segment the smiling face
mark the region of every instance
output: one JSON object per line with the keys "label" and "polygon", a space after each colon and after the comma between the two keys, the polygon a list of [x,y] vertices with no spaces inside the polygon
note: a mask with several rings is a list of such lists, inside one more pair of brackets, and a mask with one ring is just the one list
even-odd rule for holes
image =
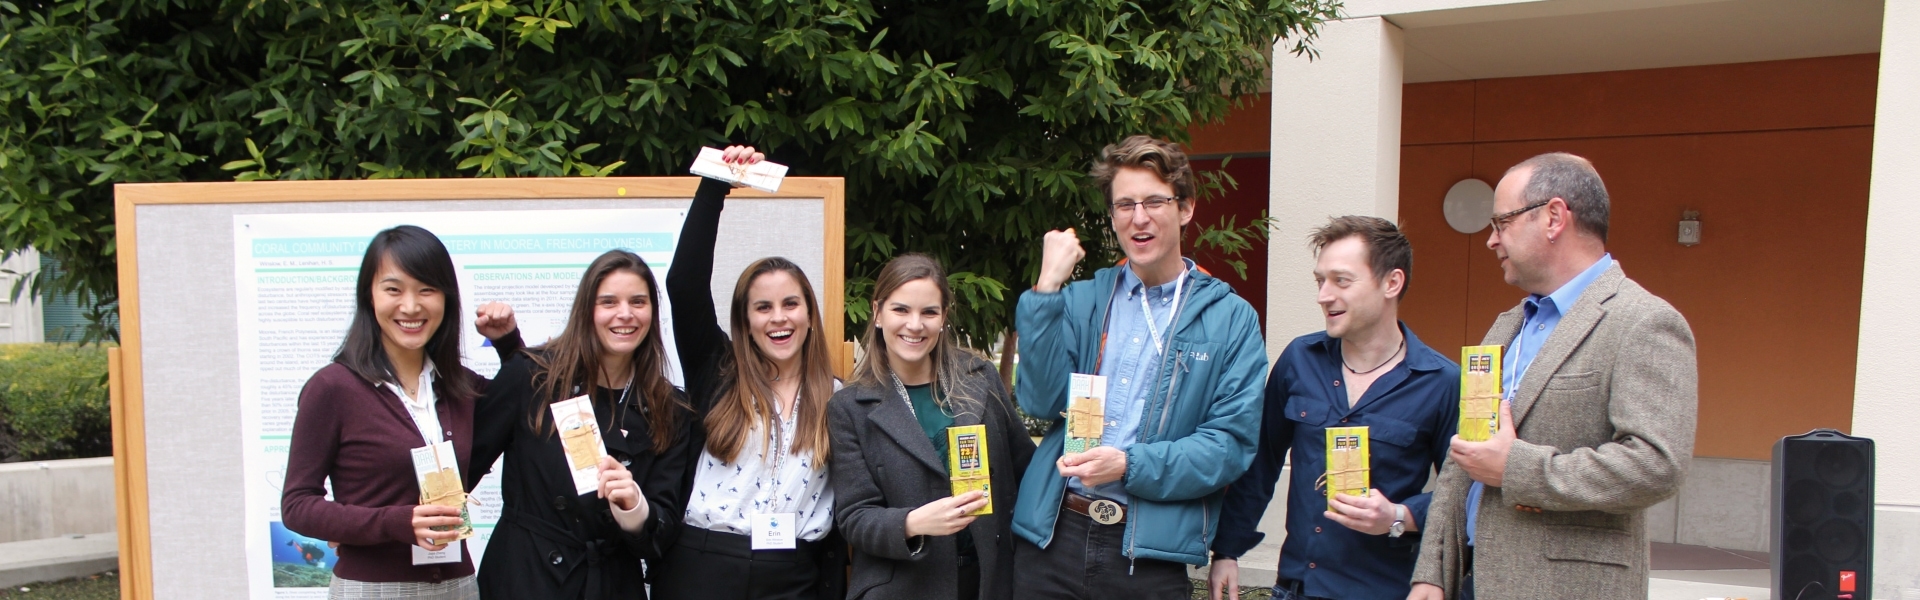
{"label": "smiling face", "polygon": [[[1144,206],[1135,206],[1128,210],[1111,210],[1112,226],[1119,242],[1130,263],[1145,272],[1164,273],[1170,278],[1182,267],[1180,259],[1181,229],[1194,217],[1192,200],[1165,203],[1157,209],[1148,209]],[[1133,167],[1121,167],[1115,172],[1111,188],[1110,203],[1141,202],[1153,197],[1172,198],[1177,196],[1174,188],[1150,170]]]}
{"label": "smiling face", "polygon": [[1376,277],[1369,265],[1369,252],[1364,240],[1358,236],[1350,236],[1328,244],[1319,252],[1314,273],[1318,289],[1317,301],[1322,306],[1328,335],[1335,338],[1343,338],[1356,333],[1366,331],[1385,320],[1397,318],[1389,313],[1389,299],[1398,295],[1397,279]]}
{"label": "smiling face", "polygon": [[945,322],[945,307],[938,285],[927,279],[917,279],[902,284],[889,296],[875,305],[875,325],[880,328],[890,365],[896,370],[909,370],[920,371],[926,367],[934,347],[939,341]]}
{"label": "smiling face", "polygon": [[607,275],[599,285],[595,296],[593,316],[596,333],[603,353],[615,357],[629,357],[647,336],[653,322],[655,310],[649,287],[638,274],[628,271],[616,271]]}
{"label": "smiling face", "polygon": [[766,358],[784,367],[797,361],[809,331],[809,315],[804,292],[796,279],[786,271],[774,270],[760,275],[753,280],[747,291],[748,324],[753,342]]}
{"label": "smiling face", "polygon": [[373,311],[379,325],[382,343],[389,356],[423,356],[425,347],[440,327],[445,315],[445,297],[441,290],[426,285],[401,269],[391,257],[383,257],[373,280],[371,295]]}

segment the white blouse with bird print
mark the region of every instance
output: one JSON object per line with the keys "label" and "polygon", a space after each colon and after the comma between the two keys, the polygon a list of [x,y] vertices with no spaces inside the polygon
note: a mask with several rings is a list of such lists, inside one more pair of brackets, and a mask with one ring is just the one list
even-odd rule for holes
{"label": "white blouse with bird print", "polygon": [[685,514],[685,523],[692,527],[751,536],[750,517],[760,513],[793,513],[800,524],[798,539],[815,542],[825,537],[832,527],[833,493],[828,484],[828,472],[823,465],[818,469],[812,452],[795,454],[790,452],[796,435],[794,418],[783,419],[778,449],[770,454],[765,446],[768,436],[764,428],[757,426],[750,430],[745,443],[732,463],[724,462],[703,448],[696,469],[695,481]]}

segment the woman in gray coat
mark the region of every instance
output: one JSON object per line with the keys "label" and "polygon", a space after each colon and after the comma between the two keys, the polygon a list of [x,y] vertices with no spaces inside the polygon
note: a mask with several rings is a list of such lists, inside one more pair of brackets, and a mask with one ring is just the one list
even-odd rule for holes
{"label": "woman in gray coat", "polygon": [[[834,488],[836,526],[853,547],[853,567],[848,587],[850,600],[906,599],[970,600],[1011,597],[1013,544],[1010,521],[1019,482],[1035,449],[995,368],[987,361],[956,345],[945,324],[952,297],[940,264],[925,255],[908,254],[888,262],[874,284],[873,326],[865,335],[865,356],[855,370],[853,383],[835,395],[828,408],[832,449],[829,480]],[[948,427],[984,426],[989,485],[986,490],[953,495],[949,471]]]}

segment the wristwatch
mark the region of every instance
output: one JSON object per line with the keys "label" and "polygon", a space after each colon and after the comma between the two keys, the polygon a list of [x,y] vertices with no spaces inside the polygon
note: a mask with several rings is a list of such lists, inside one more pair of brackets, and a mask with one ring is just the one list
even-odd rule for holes
{"label": "wristwatch", "polygon": [[1405,532],[1405,523],[1408,515],[1405,506],[1395,504],[1394,509],[1395,519],[1390,526],[1388,534],[1389,538],[1400,538]]}

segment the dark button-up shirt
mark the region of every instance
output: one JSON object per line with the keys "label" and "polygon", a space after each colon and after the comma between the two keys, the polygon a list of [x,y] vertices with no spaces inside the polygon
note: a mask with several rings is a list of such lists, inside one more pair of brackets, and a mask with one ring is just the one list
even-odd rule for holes
{"label": "dark button-up shirt", "polygon": [[1326,471],[1325,430],[1330,427],[1369,426],[1372,486],[1392,501],[1407,506],[1414,523],[1425,524],[1430,495],[1422,492],[1431,474],[1444,460],[1458,421],[1459,369],[1456,363],[1425,345],[1402,322],[1401,329],[1406,339],[1406,358],[1378,378],[1350,408],[1338,340],[1319,332],[1294,339],[1275,363],[1267,384],[1259,450],[1249,471],[1229,488],[1214,551],[1238,558],[1265,537],[1256,530],[1290,451],[1293,463],[1286,516],[1287,534],[1278,571],[1280,579],[1301,581],[1308,596],[1347,599],[1405,599],[1418,551],[1418,533],[1410,532],[1398,539],[1355,532],[1323,516],[1328,503],[1323,489],[1316,489],[1316,480]]}

